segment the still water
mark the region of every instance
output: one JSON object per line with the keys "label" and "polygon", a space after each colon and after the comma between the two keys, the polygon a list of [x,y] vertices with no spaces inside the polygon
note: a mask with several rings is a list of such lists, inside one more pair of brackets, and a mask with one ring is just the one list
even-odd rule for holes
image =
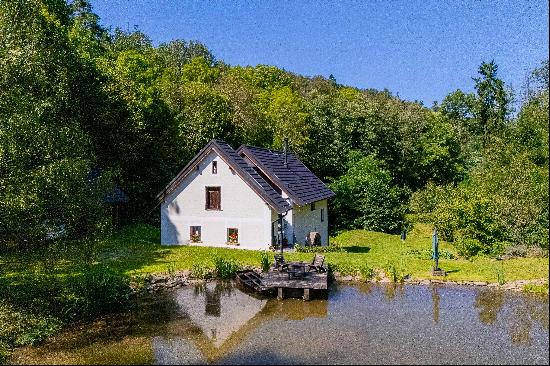
{"label": "still water", "polygon": [[42,346],[22,348],[11,359],[11,363],[177,364],[217,363],[226,364],[310,364],[467,363],[549,364],[549,299],[487,289],[452,286],[445,287],[376,285],[335,285],[330,288],[328,299],[307,302],[297,299],[278,300],[255,297],[238,289],[230,283],[214,283],[168,291],[142,299],[136,308],[126,313],[114,315],[69,329]]}

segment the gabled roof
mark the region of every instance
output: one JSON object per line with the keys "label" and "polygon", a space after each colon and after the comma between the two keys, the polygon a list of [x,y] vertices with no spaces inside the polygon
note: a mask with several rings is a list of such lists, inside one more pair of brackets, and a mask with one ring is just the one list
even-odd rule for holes
{"label": "gabled roof", "polygon": [[244,155],[252,161],[262,172],[291,198],[297,205],[302,206],[321,200],[333,197],[336,194],[333,192],[292,153],[287,153],[287,165],[285,168],[284,159],[284,153],[279,151],[255,147],[246,145],[243,145],[236,150],[238,155]]}
{"label": "gabled roof", "polygon": [[220,158],[227,164],[271,207],[280,214],[291,209],[290,204],[277,193],[269,183],[240,157],[233,148],[225,142],[221,140],[214,139],[209,142],[176,176],[165,188],[165,189],[156,196],[162,202],[166,197],[176,190],[179,185],[206,156],[213,150],[217,153]]}

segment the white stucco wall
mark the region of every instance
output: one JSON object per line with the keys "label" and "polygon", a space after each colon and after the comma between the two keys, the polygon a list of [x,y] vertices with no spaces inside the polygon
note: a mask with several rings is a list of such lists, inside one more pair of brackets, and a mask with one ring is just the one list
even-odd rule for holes
{"label": "white stucco wall", "polygon": [[[237,248],[248,249],[265,249],[271,244],[271,208],[236,174],[232,173],[229,167],[213,150],[199,165],[199,169],[190,173],[174,192],[167,197],[161,207],[161,244],[189,244],[190,226],[201,226],[201,245],[233,247],[227,243],[227,228],[238,228],[239,244]],[[221,186],[221,210],[205,210],[205,190],[206,186]],[[211,162],[217,160],[217,174],[212,174]]]}
{"label": "white stucco wall", "polygon": [[[315,203],[315,210],[311,212],[311,206],[307,205],[302,207],[297,207],[295,206],[292,212],[292,218],[294,235],[296,243],[303,245],[309,232],[319,232],[322,245],[328,245],[328,223],[327,200],[322,200]],[[321,208],[324,211],[323,215],[324,221],[321,221]]]}

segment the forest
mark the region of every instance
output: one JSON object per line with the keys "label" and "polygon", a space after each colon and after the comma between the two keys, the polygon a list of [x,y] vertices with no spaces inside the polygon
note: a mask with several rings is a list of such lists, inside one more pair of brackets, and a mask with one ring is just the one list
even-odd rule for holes
{"label": "forest", "polygon": [[499,77],[498,64],[489,59],[472,72],[472,92],[450,89],[444,100],[429,107],[418,101],[404,101],[388,90],[360,89],[338,83],[332,75],[307,77],[269,65],[232,66],[217,58],[202,42],[177,39],[157,46],[140,30],[105,29],[87,0],[17,0],[0,2],[0,251],[47,246],[57,238],[50,234],[62,228],[64,239],[81,239],[113,230],[110,208],[104,198],[118,186],[129,198],[125,223],[159,223],[156,195],[191,158],[212,138],[224,139],[236,149],[241,143],[280,150],[286,137],[293,152],[337,194],[329,206],[332,232],[356,228],[395,234],[419,222],[435,224],[444,240],[452,242],[461,256],[502,255],[524,256],[547,253],[549,230],[548,60],[544,60],[525,77],[525,85],[515,91]]}

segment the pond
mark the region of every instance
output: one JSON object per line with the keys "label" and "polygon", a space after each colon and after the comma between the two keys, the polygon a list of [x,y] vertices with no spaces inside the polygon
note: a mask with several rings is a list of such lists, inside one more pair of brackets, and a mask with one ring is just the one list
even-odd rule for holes
{"label": "pond", "polygon": [[234,364],[364,364],[413,363],[440,364],[444,363],[549,364],[549,306],[547,298],[500,291],[486,288],[453,286],[334,285],[330,288],[328,300],[314,300],[307,302],[297,299],[276,300],[256,297],[241,291],[231,283],[211,282],[203,285],[159,293],[142,298],[134,310],[70,328],[39,347],[28,347],[16,350],[11,363],[122,364],[186,364],[209,363]]}

